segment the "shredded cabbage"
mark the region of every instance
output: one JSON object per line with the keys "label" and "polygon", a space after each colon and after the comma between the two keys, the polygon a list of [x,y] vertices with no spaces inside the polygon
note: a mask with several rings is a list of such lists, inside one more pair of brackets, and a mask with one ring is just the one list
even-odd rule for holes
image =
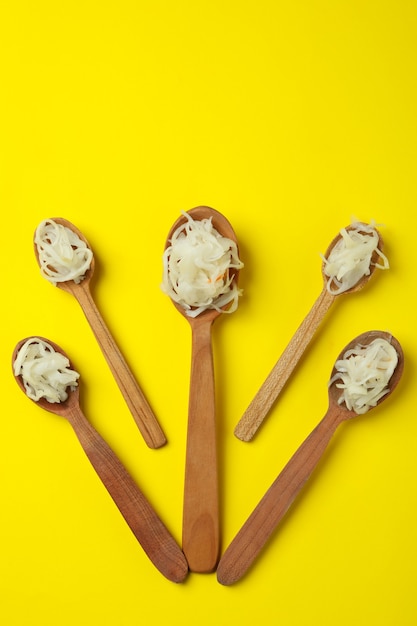
{"label": "shredded cabbage", "polygon": [[58,352],[47,342],[41,339],[34,337],[27,340],[20,348],[13,365],[15,377],[21,375],[27,396],[36,402],[43,398],[52,403],[59,403],[65,401],[68,396],[67,389],[74,390],[78,383],[79,373],[69,368],[69,360],[62,354]]}
{"label": "shredded cabbage", "polygon": [[48,219],[41,222],[36,230],[35,237],[35,243],[37,248],[41,272],[44,278],[54,284],[71,280],[77,283],[81,282],[90,266],[93,256],[91,249],[79,237],[73,230],[58,223],[51,219]]}
{"label": "shredded cabbage", "polygon": [[[223,236],[213,227],[211,219],[194,220],[190,215],[184,212],[187,221],[176,229],[163,256],[163,279],[161,287],[163,291],[184,308],[187,315],[193,318],[209,308],[230,313],[236,310],[238,303],[238,299],[242,292],[237,286],[232,269],[241,269],[243,265],[239,258],[236,243],[232,240]],[[222,308],[230,304],[227,309]]]}
{"label": "shredded cabbage", "polygon": [[327,288],[330,293],[337,295],[355,286],[365,275],[369,275],[374,252],[378,253],[381,263],[374,263],[375,266],[381,269],[389,269],[388,258],[378,249],[379,236],[373,224],[367,224],[360,222],[352,222],[352,228],[348,230],[345,228],[340,231],[341,238],[333,248],[327,259],[322,255],[325,264],[324,272],[329,278],[327,282]]}
{"label": "shredded cabbage", "polygon": [[394,347],[385,339],[377,338],[368,345],[359,344],[345,353],[342,359],[338,360],[335,365],[336,373],[329,382],[329,386],[338,380],[342,381],[336,383],[336,387],[343,391],[338,400],[339,404],[345,403],[347,408],[358,414],[363,414],[376,405],[381,398],[389,392],[389,381],[398,363],[398,356]]}

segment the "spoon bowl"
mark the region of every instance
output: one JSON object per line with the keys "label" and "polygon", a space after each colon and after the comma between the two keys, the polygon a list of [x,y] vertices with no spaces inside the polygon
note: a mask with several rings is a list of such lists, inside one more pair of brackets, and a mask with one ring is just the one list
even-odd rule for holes
{"label": "spoon bowl", "polygon": [[[67,399],[65,401],[52,403],[43,397],[36,401],[29,397],[29,399],[42,409],[61,417],[67,419],[71,418],[73,411],[76,410],[80,402],[80,397],[79,384],[73,388],[75,389],[69,391]],[[12,358],[12,367],[21,348],[32,337],[28,337],[18,342],[13,351]],[[37,336],[35,337],[50,344],[56,352],[62,354],[70,361],[68,355],[55,343],[48,339],[41,336]],[[18,385],[25,395],[27,395],[22,376],[13,374]],[[69,369],[73,369],[71,362],[70,362]]]}
{"label": "spoon bowl", "polygon": [[[80,406],[79,389],[78,384],[74,390],[69,390],[67,399],[60,403],[51,403],[44,398],[34,402],[41,408],[68,420],[94,469],[114,501],[125,520],[150,560],[165,577],[174,582],[182,582],[188,574],[188,566],[184,554],[151,505],[113,451],[85,417]],[[69,358],[59,346],[48,339],[37,337],[51,345],[57,353],[58,352]],[[18,342],[13,352],[12,366],[21,347],[30,337]],[[21,375],[13,375],[21,390],[26,393]]]}
{"label": "spoon bowl", "polygon": [[[230,544],[221,559],[217,571],[217,578],[221,584],[230,585],[238,581],[247,571],[255,560],[319,462],[338,426],[344,421],[354,418],[357,414],[338,402],[340,391],[334,381],[328,389],[329,406],[325,416],[300,446],[260,501]],[[388,393],[380,399],[379,404],[385,401],[392,394],[399,382],[404,368],[404,356],[400,344],[391,334],[380,331],[370,331],[358,336],[346,346],[337,359],[341,359],[346,351],[358,344],[367,345],[377,338],[385,339],[395,348],[398,358],[398,363],[390,380]],[[334,366],[331,375],[330,381],[337,370]]]}
{"label": "spoon bowl", "polygon": [[[185,471],[183,515],[183,540],[182,545],[191,571],[200,572],[210,572],[215,569],[219,555],[219,518],[215,396],[213,359],[211,337],[212,324],[223,312],[213,309],[207,309],[195,317],[188,316],[184,308],[171,299],[175,307],[190,323],[192,335],[192,348]],[[223,215],[210,207],[200,206],[190,210],[188,214],[195,220],[211,219],[213,227],[223,236],[229,238],[237,244],[236,236],[231,225]],[[173,234],[177,228],[188,220],[183,214],[173,225],[168,235],[165,248],[169,246]],[[235,282],[238,278],[238,270],[232,270]]]}
{"label": "spoon bowl", "polygon": [[[331,381],[336,373],[336,362],[343,359],[343,355],[348,351],[359,345],[367,346],[376,339],[384,339],[394,347],[398,357],[398,362],[389,382],[389,389],[387,394],[379,399],[376,406],[385,401],[392,393],[397,386],[402,376],[404,367],[404,356],[402,348],[398,340],[389,332],[375,330],[371,330],[361,334],[348,343],[337,358],[330,376]],[[339,405],[338,402],[340,395],[340,390],[335,383],[328,386],[329,406],[329,410],[339,408],[343,413],[344,419],[348,419],[359,416],[354,411],[350,410],[343,404]],[[371,410],[376,407],[370,407],[369,410]]]}
{"label": "spoon bowl", "polygon": [[[378,236],[378,242],[377,249],[373,251],[373,252],[369,269],[369,273],[364,275],[359,281],[349,288],[339,294],[334,294],[335,296],[358,292],[363,289],[372,277],[377,267],[377,263],[380,256],[378,250],[382,252],[384,247],[384,243],[379,231],[376,228],[374,229]],[[332,251],[342,238],[340,231],[333,239],[329,245],[324,255],[325,259],[328,259]],[[328,277],[325,272],[326,263],[323,261],[321,270],[324,283],[324,287],[327,291],[327,283]],[[343,229],[349,232],[355,229],[355,225],[351,224],[347,226]]]}
{"label": "spoon bowl", "polygon": [[[204,206],[197,206],[186,213],[195,220],[211,219],[213,227],[223,236],[231,240],[238,246],[237,238],[232,226],[225,216],[218,211],[210,207]],[[171,298],[171,300],[175,307],[186,319],[192,326],[194,321],[209,318],[212,322],[223,313],[215,309],[207,309],[194,318],[188,315],[185,308]],[[166,250],[169,246],[174,232],[181,226],[187,222],[187,217],[183,214],[174,222],[168,234],[165,245]],[[234,281],[238,281],[239,270],[235,268],[231,268],[230,273]],[[228,304],[222,309],[227,311]]]}
{"label": "spoon bowl", "polygon": [[[158,448],[166,444],[166,438],[145,396],[111,334],[92,297],[90,284],[94,274],[95,262],[93,254],[90,266],[81,282],[77,283],[73,280],[57,282],[57,287],[71,294],[77,299],[94,334],[123,396],[146,443],[151,448]],[[63,218],[51,218],[57,223],[73,231],[91,249],[85,236],[70,222]],[[36,243],[34,243],[35,253],[39,265],[39,255]]]}
{"label": "spoon bowl", "polygon": [[[61,217],[55,217],[50,220],[69,229],[76,234],[79,238],[90,250],[92,249],[86,237],[75,225],[66,219]],[[86,271],[81,282],[83,282],[85,286],[90,283],[94,275],[95,269],[95,257],[93,253],[89,267]],[[72,279],[64,281],[58,281],[56,284],[57,287],[72,294],[72,287],[75,283]],[[35,240],[35,235],[33,241],[35,256],[40,267],[39,252]]]}
{"label": "spoon bowl", "polygon": [[[235,436],[241,440],[247,442],[252,440],[273,406],[313,338],[315,333],[330,307],[338,296],[349,294],[360,291],[368,282],[374,274],[379,254],[375,250],[372,256],[369,274],[364,276],[352,287],[339,294],[332,294],[327,288],[327,277],[325,273],[325,261],[322,265],[322,273],[324,285],[320,294],[313,306],[298,328],[280,357],[254,397],[236,426],[234,432]],[[340,232],[329,245],[324,257],[327,258],[337,243],[342,239]],[[378,235],[378,249],[382,251],[383,241],[378,231],[376,231]],[[345,230],[353,230],[354,226],[348,225]]]}

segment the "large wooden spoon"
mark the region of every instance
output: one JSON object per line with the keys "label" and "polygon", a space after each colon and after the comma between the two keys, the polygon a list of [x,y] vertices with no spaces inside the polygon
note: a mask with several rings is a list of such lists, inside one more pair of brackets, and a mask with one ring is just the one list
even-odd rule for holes
{"label": "large wooden spoon", "polygon": [[[211,335],[212,323],[222,313],[211,308],[194,317],[187,316],[184,308],[173,300],[172,301],[176,308],[190,323],[192,334],[192,348],[185,475],[183,515],[183,541],[182,546],[191,570],[200,573],[214,571],[219,557],[219,519],[215,392]],[[209,207],[202,206],[189,210],[189,214],[194,220],[211,219],[214,228],[223,236],[236,242],[236,237],[232,227],[226,218],[219,212]],[[182,215],[173,225],[168,235],[165,248],[169,246],[172,235],[179,226],[186,222],[186,216]],[[238,271],[233,278],[237,280]]]}
{"label": "large wooden spoon", "polygon": [[[324,285],[322,291],[313,306],[296,331],[289,343],[242,416],[235,428],[234,433],[240,440],[248,442],[253,438],[271,409],[297,365],[324,317],[337,296],[330,293],[326,286],[328,278],[325,274],[325,265],[323,261],[322,270]],[[375,264],[380,254],[376,250],[373,255],[369,274],[365,276],[354,286],[338,295],[342,295],[356,292],[362,289],[372,276],[375,270]],[[330,244],[325,254],[327,259],[331,251],[341,238],[340,232]],[[378,231],[379,242],[378,247],[382,252],[383,242]],[[348,225],[345,230],[350,231],[354,226]]]}
{"label": "large wooden spoon", "polygon": [[[124,398],[145,441],[150,448],[158,448],[166,444],[166,438],[148,402],[102,317],[93,299],[91,291],[91,282],[94,272],[95,262],[94,255],[91,264],[82,281],[78,284],[71,280],[57,283],[57,287],[73,295],[80,305],[87,319]],[[76,233],[80,239],[90,247],[84,235],[68,220],[61,218],[52,218],[54,222],[60,224]],[[39,264],[39,258],[38,249],[35,243],[35,254]]]}
{"label": "large wooden spoon", "polygon": [[[184,554],[151,505],[113,451],[100,435],[87,420],[82,411],[79,401],[79,386],[69,393],[68,397],[63,403],[51,403],[44,398],[34,402],[44,409],[68,420],[93,467],[148,557],[162,574],[168,579],[174,582],[182,582],[188,574],[188,566]],[[56,352],[60,352],[68,358],[62,349],[50,340],[38,337],[50,344]],[[13,353],[12,365],[21,347],[30,337],[18,343]],[[26,393],[22,377],[18,374],[15,378],[20,388]]]}
{"label": "large wooden spoon", "polygon": [[[345,405],[338,405],[338,399],[341,393],[334,382],[329,387],[329,408],[323,419],[300,446],[266,493],[232,541],[221,558],[217,572],[218,581],[224,585],[230,585],[238,581],[248,570],[276,528],[318,463],[338,426],[345,420],[355,417],[356,413],[347,409]],[[380,401],[385,400],[397,386],[403,370],[404,360],[402,349],[397,340],[390,334],[378,331],[370,331],[361,335],[349,343],[338,358],[342,358],[346,351],[360,343],[366,345],[379,337],[387,340],[393,345],[398,355],[398,363],[389,383],[389,391]],[[331,376],[336,372],[334,367]]]}

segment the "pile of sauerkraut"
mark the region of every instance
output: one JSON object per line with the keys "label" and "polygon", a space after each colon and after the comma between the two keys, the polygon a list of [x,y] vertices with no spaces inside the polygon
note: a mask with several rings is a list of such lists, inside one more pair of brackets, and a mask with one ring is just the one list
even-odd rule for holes
{"label": "pile of sauerkraut", "polygon": [[369,224],[358,222],[353,222],[349,231],[345,228],[340,231],[341,238],[333,248],[327,258],[323,256],[324,264],[324,274],[328,276],[327,287],[328,291],[334,295],[344,292],[356,285],[363,277],[369,275],[371,266],[373,263],[372,258],[375,252],[379,255],[379,261],[373,264],[380,269],[389,269],[388,258],[378,249],[379,235],[373,223]]}
{"label": "pile of sauerkraut", "polygon": [[238,270],[244,266],[239,258],[236,243],[232,240],[223,236],[213,227],[211,219],[194,220],[189,214],[185,213],[187,220],[175,230],[163,256],[163,281],[161,287],[164,292],[185,309],[186,314],[191,317],[195,317],[207,309],[213,309],[230,313],[236,310],[241,290],[238,289],[233,270]]}
{"label": "pile of sauerkraut", "polygon": [[398,362],[397,352],[390,342],[381,338],[377,338],[367,345],[359,344],[345,353],[342,359],[338,360],[335,365],[336,372],[329,382],[329,386],[334,383],[342,392],[338,400],[339,404],[345,403],[347,408],[358,414],[363,414],[376,405],[383,396],[389,392],[389,382]]}
{"label": "pile of sauerkraut", "polygon": [[27,340],[20,348],[14,362],[13,367],[15,376],[21,376],[27,396],[36,402],[43,398],[52,403],[59,403],[65,401],[68,396],[68,389],[74,390],[78,383],[79,374],[74,370],[70,368],[69,360],[62,354],[58,352],[47,342],[39,338],[34,337]]}
{"label": "pile of sauerkraut", "polygon": [[74,231],[69,228],[50,219],[41,222],[36,230],[35,237],[35,244],[37,249],[40,267],[42,275],[53,284],[72,280],[77,283],[81,282],[90,266],[93,256],[91,249],[79,237]]}

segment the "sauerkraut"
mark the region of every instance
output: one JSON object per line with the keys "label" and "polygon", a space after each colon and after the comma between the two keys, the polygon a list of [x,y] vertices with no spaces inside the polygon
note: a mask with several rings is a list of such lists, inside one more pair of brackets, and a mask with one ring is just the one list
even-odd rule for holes
{"label": "sauerkraut", "polygon": [[[324,262],[324,273],[328,277],[327,286],[328,291],[334,295],[344,292],[356,285],[363,277],[369,275],[372,264],[381,269],[389,269],[388,258],[378,249],[379,235],[373,223],[367,224],[360,222],[353,222],[349,231],[345,228],[340,231],[341,238],[333,248],[327,258],[322,255]],[[380,261],[374,263],[372,259],[375,252],[378,256]]]}
{"label": "sauerkraut", "polygon": [[90,248],[86,244],[73,230],[50,219],[41,222],[36,230],[35,237],[35,244],[37,248],[40,267],[42,276],[54,284],[71,280],[77,283],[82,281],[91,264],[93,254]]}
{"label": "sauerkraut", "polygon": [[183,307],[188,316],[195,317],[205,310],[210,309],[231,313],[236,310],[241,291],[237,286],[233,270],[238,270],[244,266],[239,258],[236,243],[232,240],[223,236],[213,227],[211,218],[199,220],[195,220],[187,213],[183,213],[188,219],[175,230],[163,256],[163,273],[162,290],[176,302]]}
{"label": "sauerkraut", "polygon": [[68,389],[73,391],[78,384],[79,373],[70,368],[69,358],[58,352],[48,342],[36,337],[28,339],[21,347],[15,359],[13,366],[15,376],[21,376],[27,396],[36,402],[43,398],[52,403],[59,403],[65,401],[68,396]]}
{"label": "sauerkraut", "polygon": [[359,344],[345,353],[342,359],[338,360],[335,365],[336,372],[329,382],[329,386],[334,383],[342,392],[338,400],[339,404],[345,403],[346,407],[358,414],[363,414],[376,405],[381,398],[389,392],[389,382],[398,362],[398,354],[390,342],[381,338],[377,338],[367,345]]}

